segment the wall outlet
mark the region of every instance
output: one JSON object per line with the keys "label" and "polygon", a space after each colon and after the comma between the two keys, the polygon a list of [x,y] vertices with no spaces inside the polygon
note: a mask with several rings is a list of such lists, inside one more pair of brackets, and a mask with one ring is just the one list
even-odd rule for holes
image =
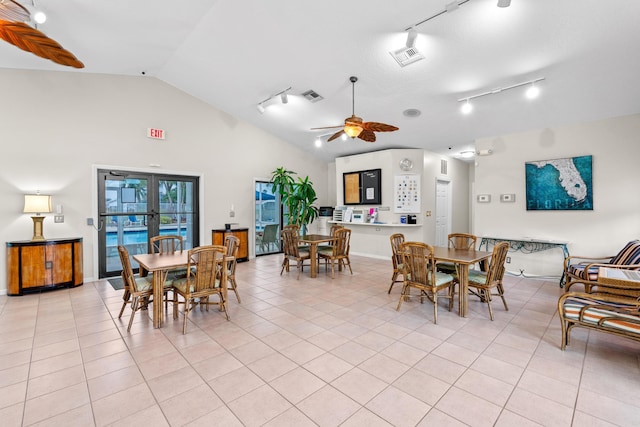
{"label": "wall outlet", "polygon": [[64,223],[64,215],[54,215],[54,223]]}
{"label": "wall outlet", "polygon": [[230,217],[235,217],[235,211],[230,211],[229,214]]}
{"label": "wall outlet", "polygon": [[506,261],[504,262],[509,263],[511,262],[511,258],[508,256],[507,258],[506,256]]}
{"label": "wall outlet", "polygon": [[87,218],[87,225],[89,226],[93,226],[94,224],[93,218]]}

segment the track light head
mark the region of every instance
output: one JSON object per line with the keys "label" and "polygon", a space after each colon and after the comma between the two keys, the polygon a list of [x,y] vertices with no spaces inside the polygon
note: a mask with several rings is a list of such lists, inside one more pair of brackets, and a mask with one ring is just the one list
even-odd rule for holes
{"label": "track light head", "polygon": [[497,5],[498,7],[505,8],[510,6],[511,2],[511,0],[498,0]]}
{"label": "track light head", "polygon": [[418,33],[416,29],[412,27],[412,28],[407,31],[407,36],[406,47],[408,48],[412,48],[415,46],[415,42]]}
{"label": "track light head", "polygon": [[265,112],[265,108],[262,103],[261,103],[257,105],[257,108],[261,115],[262,114]]}
{"label": "track light head", "polygon": [[467,99],[465,103],[461,106],[461,112],[464,114],[469,114],[471,113],[473,109],[473,105],[469,102],[469,99]]}
{"label": "track light head", "polygon": [[283,93],[280,95],[282,104],[287,104],[288,102],[288,95],[285,93]]}
{"label": "track light head", "polygon": [[536,83],[532,82],[530,87],[526,90],[525,94],[528,99],[534,99],[538,97],[539,93],[539,88],[534,84]]}

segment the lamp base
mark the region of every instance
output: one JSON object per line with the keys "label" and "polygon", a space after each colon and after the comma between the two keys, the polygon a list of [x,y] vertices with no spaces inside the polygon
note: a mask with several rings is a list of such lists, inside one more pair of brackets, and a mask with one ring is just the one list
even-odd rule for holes
{"label": "lamp base", "polygon": [[33,216],[30,218],[32,218],[34,226],[34,232],[33,236],[32,241],[41,241],[46,240],[44,236],[43,235],[43,221],[45,217],[43,216]]}

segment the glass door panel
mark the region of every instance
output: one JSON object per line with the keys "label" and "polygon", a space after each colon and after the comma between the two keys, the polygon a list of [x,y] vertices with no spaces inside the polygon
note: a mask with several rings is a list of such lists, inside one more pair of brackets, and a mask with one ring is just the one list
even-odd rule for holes
{"label": "glass door panel", "polygon": [[280,233],[281,228],[280,213],[280,200],[278,195],[273,193],[273,187],[270,182],[256,181],[255,186],[255,252],[256,256],[281,252]]}
{"label": "glass door panel", "polygon": [[159,211],[159,235],[180,235],[183,239],[183,250],[194,248],[194,230],[196,230],[195,221],[197,212],[194,205],[194,182],[171,179],[160,178],[158,189]]}

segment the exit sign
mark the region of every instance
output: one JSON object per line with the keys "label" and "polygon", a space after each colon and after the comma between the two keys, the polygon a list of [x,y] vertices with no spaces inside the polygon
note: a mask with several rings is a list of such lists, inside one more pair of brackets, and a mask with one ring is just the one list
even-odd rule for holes
{"label": "exit sign", "polygon": [[165,131],[162,129],[151,128],[147,128],[147,137],[149,138],[156,139],[160,139],[164,140],[165,138]]}

